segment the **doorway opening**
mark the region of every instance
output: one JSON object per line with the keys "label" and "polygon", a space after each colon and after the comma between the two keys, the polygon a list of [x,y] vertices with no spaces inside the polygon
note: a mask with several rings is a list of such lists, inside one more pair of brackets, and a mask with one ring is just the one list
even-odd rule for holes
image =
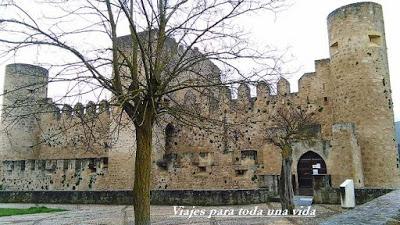
{"label": "doorway opening", "polygon": [[316,153],[311,151],[307,151],[309,152],[304,153],[300,158],[297,165],[297,176],[298,180],[299,194],[305,193],[306,194],[310,192],[310,190],[312,194],[313,180],[313,175],[320,174],[327,174],[327,171],[326,164],[322,157]]}

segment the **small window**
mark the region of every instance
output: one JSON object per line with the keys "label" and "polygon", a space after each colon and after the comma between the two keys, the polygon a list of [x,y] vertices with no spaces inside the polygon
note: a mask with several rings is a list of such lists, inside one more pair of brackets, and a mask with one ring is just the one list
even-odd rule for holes
{"label": "small window", "polygon": [[206,172],[206,167],[199,167],[199,171],[202,172]]}
{"label": "small window", "polygon": [[330,50],[331,54],[334,54],[338,52],[338,48],[339,48],[338,42],[333,43],[330,47]]}
{"label": "small window", "polygon": [[108,163],[108,158],[103,158],[103,168],[108,168],[108,165],[109,161]]}
{"label": "small window", "polygon": [[327,102],[328,101],[328,97],[324,97],[324,101]]}
{"label": "small window", "polygon": [[69,169],[69,160],[64,160],[63,163],[63,169],[64,171]]}
{"label": "small window", "polygon": [[379,46],[381,45],[381,36],[379,35],[369,35],[369,37],[370,43],[374,45]]}
{"label": "small window", "polygon": [[25,171],[25,161],[21,161],[20,163],[21,167],[21,171]]}
{"label": "small window", "polygon": [[80,160],[76,160],[75,163],[75,172],[80,172],[82,165]]}
{"label": "small window", "polygon": [[30,160],[30,170],[35,170],[35,160]]}
{"label": "small window", "polygon": [[236,176],[243,176],[244,175],[246,171],[244,170],[235,170],[236,174]]}
{"label": "small window", "polygon": [[200,152],[199,155],[201,158],[205,158],[208,154],[207,152]]}
{"label": "small window", "polygon": [[45,161],[43,160],[39,160],[38,163],[38,170],[44,170],[45,168]]}
{"label": "small window", "polygon": [[90,159],[88,167],[91,173],[95,173],[96,171],[96,163],[95,159]]}
{"label": "small window", "polygon": [[244,150],[246,151],[241,151],[241,159],[244,159],[257,160],[257,151],[253,150]]}

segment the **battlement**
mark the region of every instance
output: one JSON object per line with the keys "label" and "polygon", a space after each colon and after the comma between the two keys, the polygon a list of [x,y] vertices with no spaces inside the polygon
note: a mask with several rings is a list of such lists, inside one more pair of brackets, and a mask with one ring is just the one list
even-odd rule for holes
{"label": "battlement", "polygon": [[44,116],[51,115],[57,120],[61,119],[62,117],[66,117],[71,119],[76,118],[82,119],[82,117],[89,117],[98,116],[102,114],[110,115],[110,103],[106,100],[102,100],[97,104],[92,101],[90,101],[85,105],[79,102],[72,106],[68,104],[59,105],[53,102],[52,98],[44,99],[44,105],[45,110],[43,113]]}
{"label": "battlement", "polygon": [[[212,98],[205,98],[207,102],[202,102],[213,108],[226,108],[220,106],[225,105],[231,106],[241,104],[252,106],[257,102],[276,102],[277,100],[282,98],[289,101],[293,101],[300,98],[306,98],[307,102],[309,102],[310,98],[318,99],[316,98],[326,99],[328,96],[327,90],[324,91],[325,87],[329,85],[330,58],[326,59],[315,60],[315,72],[304,73],[298,81],[298,91],[294,92],[292,90],[294,89],[290,83],[286,78],[282,77],[275,83],[263,81],[253,82],[250,84],[244,82],[239,84],[238,89],[232,89],[227,86],[221,87],[218,90],[219,95],[217,95]],[[183,102],[194,102],[199,101],[190,89],[184,95]],[[251,86],[255,87],[255,95],[252,95]],[[234,93],[237,93],[236,98],[234,97]]]}
{"label": "battlement", "polygon": [[[4,179],[8,185],[2,188],[11,189],[22,190],[25,188],[32,190],[65,190],[90,189],[94,188],[102,178],[108,174],[109,161],[109,157],[98,157],[94,158],[64,159],[39,159],[17,160],[7,160],[0,162],[2,167],[4,168]],[[22,180],[29,180],[29,186],[24,186]],[[14,178],[18,176],[18,180]]]}
{"label": "battlement", "polygon": [[[209,106],[217,107],[222,104],[228,103],[230,105],[235,105],[239,103],[244,103],[252,105],[258,100],[270,98],[275,100],[281,97],[288,98],[294,98],[305,88],[300,88],[308,80],[312,81],[318,73],[318,70],[323,69],[323,67],[329,66],[330,59],[324,59],[320,60],[316,60],[315,63],[316,72],[306,73],[299,79],[299,92],[292,92],[293,89],[287,79],[281,77],[278,82],[274,84],[263,81],[253,83],[252,85],[255,86],[256,92],[255,96],[251,96],[251,89],[249,85],[245,83],[240,84],[237,89],[237,98],[234,98],[231,89],[227,87],[223,87],[219,88],[219,95],[209,98],[205,101],[214,101],[212,102],[203,102],[205,103],[209,103]],[[99,115],[104,113],[109,114],[110,112],[110,105],[107,100],[103,100],[97,104],[91,101],[84,105],[81,103],[77,103],[73,106],[67,104],[61,105],[54,102],[48,98],[44,98],[42,103],[40,103],[46,115],[52,115],[57,120],[63,117],[67,117],[71,118],[76,117],[78,118]],[[27,73],[42,74],[47,77],[48,75],[48,71],[42,67],[26,64],[11,64],[7,66],[9,73],[17,71],[22,74]],[[119,38],[120,44],[126,45],[131,41],[129,36],[123,36]],[[183,102],[193,102],[193,96],[185,94]],[[212,69],[213,72],[219,75],[219,69]],[[190,51],[199,53],[198,49],[194,49]],[[210,62],[211,68],[217,67]],[[200,98],[194,101],[203,101],[205,100]],[[171,39],[168,41],[172,43],[175,41]]]}

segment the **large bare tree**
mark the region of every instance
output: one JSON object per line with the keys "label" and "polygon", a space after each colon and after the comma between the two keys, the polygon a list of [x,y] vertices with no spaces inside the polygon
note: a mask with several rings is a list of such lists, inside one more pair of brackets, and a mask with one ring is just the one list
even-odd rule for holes
{"label": "large bare tree", "polygon": [[[135,127],[136,137],[136,154],[134,188],[135,225],[150,224],[150,179],[153,127],[160,115],[167,114],[188,122],[194,111],[180,106],[174,98],[179,91],[190,89],[203,93],[205,89],[216,88],[237,82],[228,77],[244,78],[240,82],[252,81],[256,78],[277,73],[279,59],[257,48],[251,48],[243,31],[235,24],[240,17],[265,10],[273,11],[281,7],[283,0],[106,0],[74,0],[70,1],[44,0],[36,2],[35,7],[15,1],[2,0],[0,7],[0,37],[2,57],[9,57],[34,47],[40,47],[41,51],[50,52],[56,49],[57,53],[66,55],[48,66],[57,71],[48,82],[69,82],[72,87],[82,89],[77,91],[70,89],[61,97],[66,99],[79,95],[95,92],[100,93],[105,90],[111,93],[111,103],[114,108],[126,114]],[[260,67],[245,71],[238,64],[254,62]],[[288,151],[288,144],[284,143],[283,151]],[[94,43],[84,39],[99,40]],[[129,34],[124,37],[119,37],[121,33]],[[283,161],[286,169],[288,161]],[[218,70],[211,63],[218,65]]]}
{"label": "large bare tree", "polygon": [[307,108],[303,109],[300,107],[294,107],[290,105],[288,106],[279,106],[271,117],[271,120],[273,128],[266,129],[266,140],[279,148],[281,152],[282,163],[279,184],[279,192],[282,209],[287,210],[292,215],[294,207],[294,195],[292,177],[293,147],[293,143],[304,141],[312,141],[315,134],[311,129],[315,122],[314,119],[314,112]]}

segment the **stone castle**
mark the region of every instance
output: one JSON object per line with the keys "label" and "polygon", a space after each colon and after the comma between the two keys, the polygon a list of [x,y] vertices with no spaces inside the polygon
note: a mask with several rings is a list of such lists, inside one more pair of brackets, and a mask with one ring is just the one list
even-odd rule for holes
{"label": "stone castle", "polygon": [[[183,126],[173,119],[167,118],[154,128],[152,184],[152,189],[247,189],[268,188],[275,190],[281,167],[280,150],[265,140],[265,130],[272,126],[270,116],[278,106],[287,105],[303,106],[308,105],[316,111],[317,124],[313,129],[318,137],[312,142],[301,142],[294,144],[293,171],[296,188],[309,188],[312,184],[312,174],[330,174],[332,185],[336,187],[346,179],[353,179],[357,187],[387,188],[400,186],[399,164],[394,135],[394,122],[382,7],[377,3],[363,2],[344,6],[332,12],[328,17],[328,26],[330,50],[330,58],[315,61],[315,72],[304,74],[299,81],[298,93],[291,93],[289,83],[282,77],[277,84],[276,93],[272,93],[268,84],[261,82],[256,86],[257,96],[251,98],[249,86],[239,85],[237,99],[232,99],[230,91],[222,91],[215,101],[211,102],[189,91],[183,94],[183,101],[188,101],[201,106],[202,113],[221,120],[243,125],[228,129],[222,125],[214,131],[193,127]],[[113,112],[106,100],[97,105],[91,102],[86,105],[77,104],[73,107],[64,104],[61,111],[52,100],[47,98],[48,71],[41,67],[24,64],[11,64],[6,67],[2,120],[2,130],[0,150],[0,185],[3,190],[120,190],[133,188],[135,139],[132,125],[128,123],[118,131],[118,137],[113,143]],[[83,132],[89,128],[95,131],[96,138]],[[33,105],[20,104],[28,99]],[[39,109],[45,113],[35,113]]]}

